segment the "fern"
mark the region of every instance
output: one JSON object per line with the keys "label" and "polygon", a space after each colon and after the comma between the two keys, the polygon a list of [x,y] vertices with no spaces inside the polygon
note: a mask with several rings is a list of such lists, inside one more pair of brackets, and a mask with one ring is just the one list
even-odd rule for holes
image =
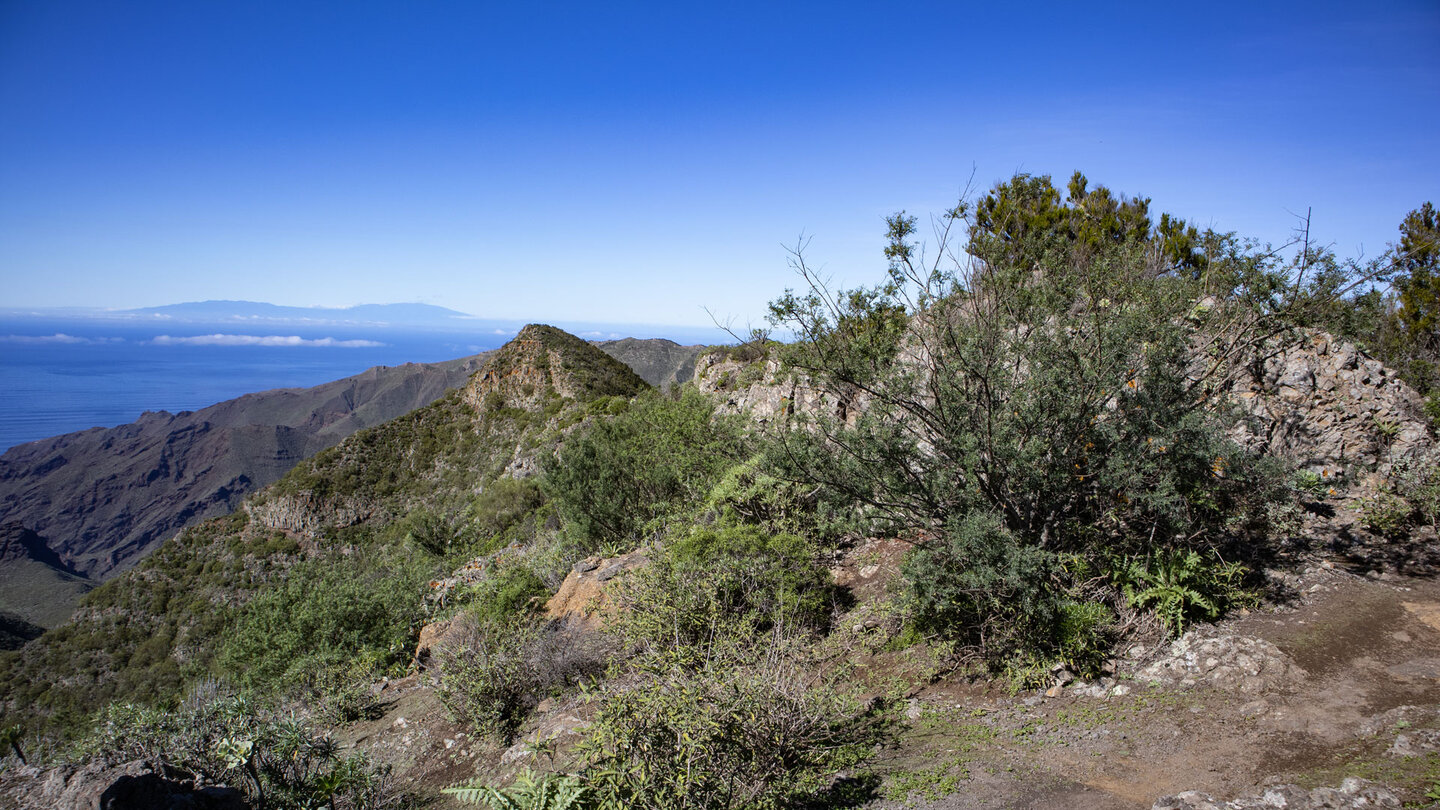
{"label": "fern", "polygon": [[465,785],[448,788],[441,792],[454,796],[461,802],[486,806],[492,810],[594,810],[597,806],[593,792],[577,774],[548,774],[538,778],[533,772],[527,771],[519,776],[515,784],[504,790],[486,785]]}
{"label": "fern", "polygon": [[1236,563],[1211,562],[1193,550],[1165,550],[1143,558],[1133,558],[1125,562],[1113,575],[1128,602],[1134,607],[1153,611],[1171,635],[1179,636],[1189,624],[1198,619],[1208,621],[1219,618],[1226,604],[1245,594],[1239,583],[1244,574],[1244,568]]}

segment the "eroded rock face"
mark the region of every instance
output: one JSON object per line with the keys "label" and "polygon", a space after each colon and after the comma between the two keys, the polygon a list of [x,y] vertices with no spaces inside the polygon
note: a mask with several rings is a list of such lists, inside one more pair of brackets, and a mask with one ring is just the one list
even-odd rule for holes
{"label": "eroded rock face", "polygon": [[797,414],[828,414],[849,422],[859,415],[859,409],[854,401],[841,399],[828,392],[815,388],[801,375],[783,373],[778,360],[772,359],[749,362],[731,359],[725,353],[715,352],[697,359],[694,377],[698,390],[719,399],[721,413],[745,413],[761,425],[776,422]]}
{"label": "eroded rock face", "polygon": [[591,558],[577,563],[545,606],[545,615],[551,619],[568,621],[584,628],[592,629],[602,624],[606,603],[606,591],[611,583],[622,574],[649,561],[649,549],[642,548],[614,558]]}
{"label": "eroded rock face", "polygon": [[[1235,438],[1253,451],[1281,456],[1336,481],[1338,486],[1362,484],[1371,489],[1400,460],[1435,451],[1421,397],[1390,370],[1349,343],[1315,330],[1298,340],[1270,346],[1244,364],[1225,393],[1250,419],[1235,432]],[[783,374],[775,359],[744,363],[718,351],[698,358],[694,379],[701,391],[721,397],[725,412],[746,412],[763,424],[796,413],[828,413],[849,421],[867,406],[864,397],[842,398],[815,388],[803,376]],[[929,362],[920,344],[907,344],[895,362],[912,369],[923,369]],[[1197,356],[1194,374],[1203,372],[1203,358]]]}
{"label": "eroded rock face", "polygon": [[112,766],[93,760],[81,765],[66,765],[45,769],[30,767],[11,769],[0,775],[0,810],[143,810],[169,810],[173,808],[187,808],[191,810],[245,810],[248,806],[239,791],[231,788],[211,787],[197,790],[189,784],[165,779],[151,772],[139,761]]}
{"label": "eroded rock face", "polygon": [[1377,808],[1401,808],[1401,802],[1390,790],[1359,779],[1351,778],[1343,781],[1339,788],[1320,788],[1309,790],[1293,785],[1283,785],[1269,788],[1262,794],[1225,801],[1217,800],[1208,794],[1191,791],[1161,798],[1153,804],[1152,810],[1370,810]]}
{"label": "eroded rock face", "polygon": [[1204,686],[1251,695],[1291,689],[1307,674],[1275,645],[1260,638],[1228,634],[1209,637],[1203,634],[1212,628],[1200,628],[1189,632],[1171,644],[1158,660],[1141,670],[1136,677],[1154,683],[1175,683],[1182,686]]}
{"label": "eroded rock face", "polygon": [[265,528],[312,536],[316,536],[325,529],[356,525],[375,516],[376,507],[353,498],[321,498],[307,491],[294,494],[275,495],[260,501],[247,501],[243,506],[252,521]]}
{"label": "eroded rock face", "polygon": [[1352,345],[1322,332],[1313,332],[1301,343],[1276,347],[1235,381],[1230,393],[1243,410],[1255,419],[1254,428],[1242,431],[1239,437],[1249,447],[1289,458],[1314,471],[1333,473],[1373,469],[1385,475],[1397,460],[1428,452],[1432,446],[1421,397],[1387,368]]}

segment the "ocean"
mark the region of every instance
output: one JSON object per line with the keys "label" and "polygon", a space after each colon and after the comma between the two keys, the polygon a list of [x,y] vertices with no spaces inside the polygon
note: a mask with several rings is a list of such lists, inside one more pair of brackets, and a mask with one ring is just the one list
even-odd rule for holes
{"label": "ocean", "polygon": [[[514,333],[490,327],[471,333],[408,327],[272,324],[241,330],[234,324],[153,324],[57,318],[0,318],[0,453],[17,444],[98,426],[110,427],[134,421],[144,412],[195,410],[248,393],[279,388],[308,387],[359,373],[372,366],[441,361],[472,355],[504,344]],[[634,335],[642,337],[668,337],[683,343],[718,342],[712,330],[656,327]],[[625,332],[593,329],[575,333],[595,339],[625,336]]]}

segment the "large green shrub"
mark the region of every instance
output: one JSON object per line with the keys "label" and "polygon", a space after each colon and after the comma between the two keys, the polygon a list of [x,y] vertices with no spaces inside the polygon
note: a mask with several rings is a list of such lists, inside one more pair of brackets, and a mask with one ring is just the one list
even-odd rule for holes
{"label": "large green shrub", "polygon": [[717,665],[696,670],[674,669],[656,673],[604,695],[583,745],[591,785],[605,807],[663,810],[750,808],[760,810],[785,807],[823,791],[840,772],[868,759],[885,736],[883,718],[867,713],[860,703],[826,683],[811,662],[785,654],[785,644],[771,643],[762,654],[712,660]]}
{"label": "large green shrub", "polygon": [[716,416],[714,403],[689,387],[673,398],[657,392],[639,396],[629,409],[612,418],[597,418],[565,442],[556,457],[546,464],[545,487],[574,542],[586,551],[598,549],[602,544],[634,545],[654,519],[700,501],[725,469],[744,456],[742,428],[738,418]]}
{"label": "large green shrub", "polygon": [[831,612],[831,592],[828,572],[817,564],[815,549],[801,537],[787,534],[772,535],[755,526],[724,525],[692,529],[652,556],[649,564],[633,572],[616,595],[621,606],[614,621],[628,641],[668,661],[695,664],[711,655],[714,647],[739,639],[748,640],[778,627],[799,630],[824,629]]}
{"label": "large green shrub", "polygon": [[420,587],[430,574],[429,562],[375,551],[320,556],[293,566],[285,579],[264,590],[237,613],[221,647],[219,660],[225,672],[240,682],[267,689],[303,683],[314,672],[327,667],[345,666],[358,657],[380,669],[405,663],[413,649],[420,619]]}
{"label": "large green shrub", "polygon": [[957,638],[982,650],[990,658],[1000,660],[1026,650],[1052,650],[1056,645],[1055,631],[1059,625],[1063,596],[1052,580],[1058,575],[1058,562],[1053,552],[1021,543],[994,512],[976,511],[953,519],[941,540],[920,546],[907,555],[902,570],[910,585],[909,595],[918,630]]}
{"label": "large green shrub", "polygon": [[[860,291],[828,291],[797,253],[795,265],[812,288],[772,303],[773,320],[801,336],[786,358],[840,406],[774,435],[784,477],[845,494],[877,530],[906,533],[922,547],[908,570],[922,620],[1005,656],[1050,643],[1044,629],[1064,601],[1068,578],[1053,572],[1054,554],[1078,555],[1098,562],[1113,554],[1142,554],[1161,547],[1196,548],[1242,536],[1261,521],[1268,501],[1286,494],[1277,466],[1262,464],[1227,438],[1237,418],[1214,402],[1237,352],[1264,331],[1250,314],[1233,330],[1238,305],[1197,302],[1212,281],[1192,229],[1166,217],[1152,227],[1145,201],[1120,198],[1076,175],[1065,203],[1046,178],[1019,176],[999,186],[972,208],[964,202],[939,220],[941,242],[928,265],[915,238],[915,218],[897,214],[889,223],[890,279],[879,287]],[[951,265],[948,232],[968,227],[968,254]],[[908,329],[897,334],[896,308],[908,315]],[[1210,352],[1196,361],[1197,343]]]}

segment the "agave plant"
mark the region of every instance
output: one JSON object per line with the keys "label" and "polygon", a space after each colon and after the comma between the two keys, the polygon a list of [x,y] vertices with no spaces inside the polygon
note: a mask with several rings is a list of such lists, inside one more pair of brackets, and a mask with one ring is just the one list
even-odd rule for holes
{"label": "agave plant", "polygon": [[503,790],[487,785],[472,784],[447,788],[442,791],[466,803],[483,805],[493,810],[596,810],[597,805],[594,793],[577,774],[547,774],[538,777],[528,769],[519,776],[515,784]]}

